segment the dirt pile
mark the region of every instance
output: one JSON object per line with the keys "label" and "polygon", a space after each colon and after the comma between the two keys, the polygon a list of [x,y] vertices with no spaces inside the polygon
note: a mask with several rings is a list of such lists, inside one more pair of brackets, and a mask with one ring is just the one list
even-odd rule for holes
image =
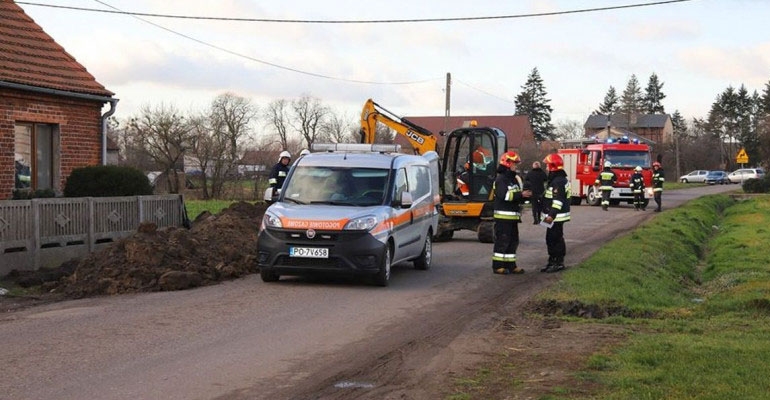
{"label": "dirt pile", "polygon": [[258,230],[266,205],[238,202],[216,215],[204,213],[197,217],[190,229],[174,228],[159,230],[152,224],[143,224],[134,235],[118,241],[106,249],[92,254],[78,262],[72,274],[46,285],[49,291],[76,298],[98,295],[184,289],[236,278],[246,274],[258,272],[256,248]]}

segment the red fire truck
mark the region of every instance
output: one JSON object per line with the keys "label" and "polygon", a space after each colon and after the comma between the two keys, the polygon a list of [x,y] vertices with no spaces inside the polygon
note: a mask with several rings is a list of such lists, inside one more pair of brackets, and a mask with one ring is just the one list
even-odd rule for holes
{"label": "red fire truck", "polygon": [[633,174],[635,167],[642,166],[645,186],[645,198],[644,205],[647,205],[652,197],[652,172],[651,168],[652,160],[650,147],[636,140],[631,140],[625,138],[613,138],[601,141],[595,139],[561,143],[564,148],[558,150],[558,154],[564,159],[564,167],[570,179],[572,195],[571,204],[578,206],[585,197],[587,204],[595,206],[599,205],[601,201],[601,194],[594,184],[606,161],[610,161],[613,171],[617,177],[617,181],[613,188],[610,198],[610,205],[616,205],[622,202],[633,203],[633,194],[630,188],[630,178]]}

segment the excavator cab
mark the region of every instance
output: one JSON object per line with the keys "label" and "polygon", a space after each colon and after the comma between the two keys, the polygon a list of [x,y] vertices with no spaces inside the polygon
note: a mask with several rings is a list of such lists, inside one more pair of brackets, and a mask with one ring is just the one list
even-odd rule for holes
{"label": "excavator cab", "polygon": [[507,151],[507,142],[505,134],[499,129],[491,127],[478,127],[472,126],[457,129],[449,133],[445,138],[443,162],[441,166],[442,185],[441,220],[436,240],[450,240],[455,230],[467,229],[477,231],[480,242],[493,242],[493,227],[492,186],[495,180],[497,165],[502,153]]}

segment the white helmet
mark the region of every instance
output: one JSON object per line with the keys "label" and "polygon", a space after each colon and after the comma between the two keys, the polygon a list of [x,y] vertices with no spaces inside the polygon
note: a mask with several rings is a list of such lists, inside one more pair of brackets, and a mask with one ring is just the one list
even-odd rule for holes
{"label": "white helmet", "polygon": [[310,154],[310,151],[308,149],[304,149],[300,152],[300,156],[304,156],[305,155]]}
{"label": "white helmet", "polygon": [[606,161],[605,160],[604,167],[607,168],[611,167],[611,165],[612,165],[610,161]]}
{"label": "white helmet", "polygon": [[281,159],[285,157],[291,159],[291,154],[287,151],[282,151],[279,156],[279,160],[277,161],[281,161]]}
{"label": "white helmet", "polygon": [[638,171],[642,171],[642,167],[640,166],[636,166],[635,169],[635,171],[640,172]]}

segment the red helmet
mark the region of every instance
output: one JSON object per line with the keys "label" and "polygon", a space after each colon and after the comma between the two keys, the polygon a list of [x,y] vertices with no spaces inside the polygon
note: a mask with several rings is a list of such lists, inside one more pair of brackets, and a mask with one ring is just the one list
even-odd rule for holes
{"label": "red helmet", "polygon": [[554,154],[549,154],[545,157],[543,161],[547,166],[548,171],[551,172],[563,169],[564,164],[563,160],[560,155],[553,153]]}
{"label": "red helmet", "polygon": [[507,168],[509,168],[516,163],[522,162],[519,156],[516,152],[512,151],[508,151],[502,154],[499,164]]}
{"label": "red helmet", "polygon": [[656,161],[657,162],[653,162],[652,166],[655,167],[661,167],[661,163]]}

